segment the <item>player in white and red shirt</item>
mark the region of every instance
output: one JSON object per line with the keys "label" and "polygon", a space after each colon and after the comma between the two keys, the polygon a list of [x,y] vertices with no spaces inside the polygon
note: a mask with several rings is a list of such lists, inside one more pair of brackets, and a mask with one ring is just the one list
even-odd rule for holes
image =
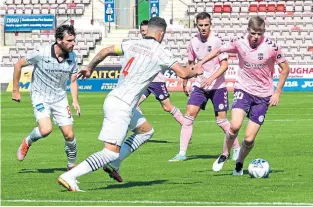
{"label": "player in white and red shirt", "polygon": [[[248,27],[248,34],[238,38],[234,39],[221,47],[214,50],[206,57],[196,65],[196,69],[200,67],[205,63],[213,59],[223,52],[237,53],[239,58],[239,68],[237,76],[237,81],[235,85],[233,105],[232,106],[232,113],[231,126],[226,135],[227,139],[227,145],[229,150],[242,125],[244,118],[246,114],[249,119],[244,138],[233,175],[243,175],[243,166],[244,160],[254,145],[254,141],[259,130],[264,121],[266,112],[269,106],[276,106],[279,102],[281,92],[289,73],[289,66],[279,46],[268,38],[264,37],[265,27],[265,22],[260,16],[254,16],[249,20]],[[274,91],[273,81],[274,67],[276,62],[282,70],[276,90]],[[226,71],[221,69],[213,74],[209,79],[209,83],[212,83],[214,79],[218,77]],[[217,159],[213,165],[222,168]],[[225,152],[220,156],[226,155]]]}
{"label": "player in white and red shirt", "polygon": [[[183,120],[183,116],[180,110],[171,103],[170,99],[170,95],[165,84],[166,78],[163,73],[160,72],[157,76],[150,84],[143,94],[138,103],[138,108],[141,112],[140,107],[141,103],[152,93],[159,102],[161,105],[164,111],[170,113],[177,122],[181,125],[182,125]],[[140,27],[140,33],[144,39],[146,35],[148,27],[148,20],[145,20],[141,22]]]}
{"label": "player in white and red shirt", "polygon": [[[113,161],[118,161],[119,163],[152,137],[154,131],[152,127],[137,109],[138,102],[144,91],[158,74],[164,70],[170,68],[181,78],[190,78],[203,73],[203,69],[190,70],[189,68],[183,68],[177,61],[173,59],[173,55],[161,45],[167,26],[165,20],[159,17],[154,17],[149,20],[147,37],[141,40],[133,40],[124,42],[120,45],[111,46],[103,49],[94,57],[87,67],[81,69],[79,73],[85,78],[90,76],[93,68],[110,55],[123,55],[122,70],[117,85],[108,95],[105,100],[103,105],[104,113],[104,118],[101,132],[98,138],[104,143],[104,149],[91,155],[81,163],[71,170],[63,174],[59,177],[58,182],[71,191],[80,191],[76,179],[85,174],[95,171]],[[125,138],[129,129],[135,132],[125,140]]]}
{"label": "player in white and red shirt", "polygon": [[[200,110],[205,110],[208,101],[211,100],[214,110],[214,115],[216,119],[216,124],[226,133],[230,127],[230,123],[227,118],[228,102],[228,93],[226,88],[224,75],[222,75],[215,80],[213,84],[207,85],[206,80],[216,71],[220,68],[227,70],[228,64],[228,53],[221,53],[219,56],[203,65],[204,72],[203,75],[199,76],[193,87],[190,96],[186,89],[187,80],[183,84],[185,93],[189,96],[186,110],[180,136],[180,150],[178,154],[168,161],[170,162],[179,161],[183,161],[187,159],[186,154],[187,148],[192,135],[193,125],[194,120],[197,116]],[[188,48],[188,55],[189,65],[194,65],[196,61],[200,61],[213,50],[222,46],[223,42],[215,32],[211,31],[211,15],[205,12],[201,12],[196,17],[199,33],[192,38]],[[238,156],[240,148],[239,147],[238,138],[235,144],[234,142],[234,148],[233,159],[236,160]],[[220,161],[225,162],[228,158],[228,156],[223,156]],[[227,149],[226,144],[226,138],[224,144],[224,148]]]}

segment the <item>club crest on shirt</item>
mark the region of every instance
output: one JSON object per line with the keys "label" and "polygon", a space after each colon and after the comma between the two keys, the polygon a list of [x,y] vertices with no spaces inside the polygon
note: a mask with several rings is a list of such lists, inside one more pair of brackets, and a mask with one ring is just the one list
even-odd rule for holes
{"label": "club crest on shirt", "polygon": [[261,60],[263,59],[263,53],[258,53],[258,59]]}
{"label": "club crest on shirt", "polygon": [[199,50],[199,48],[196,48],[197,53]]}
{"label": "club crest on shirt", "polygon": [[212,46],[208,46],[207,49],[208,52],[211,52],[212,48]]}

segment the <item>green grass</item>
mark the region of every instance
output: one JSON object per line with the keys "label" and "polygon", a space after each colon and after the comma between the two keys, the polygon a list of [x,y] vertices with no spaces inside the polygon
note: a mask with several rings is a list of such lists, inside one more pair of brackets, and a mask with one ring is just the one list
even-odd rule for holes
{"label": "green grass", "polygon": [[[238,177],[233,177],[231,173],[234,167],[234,161],[229,161],[224,165],[224,169],[218,173],[213,172],[211,168],[213,163],[222,150],[223,136],[221,130],[216,126],[211,104],[208,104],[207,110],[200,113],[195,122],[193,138],[188,150],[188,160],[184,162],[172,163],[167,162],[179,151],[179,141],[180,127],[171,116],[163,111],[153,96],[141,105],[146,117],[154,127],[155,134],[151,141],[144,145],[124,161],[121,168],[121,174],[124,179],[124,183],[116,183],[100,170],[80,178],[80,188],[88,192],[82,193],[69,193],[57,184],[57,177],[66,170],[66,157],[64,151],[64,141],[58,128],[54,125],[54,130],[50,136],[36,143],[32,146],[26,159],[22,162],[16,161],[16,151],[22,140],[36,125],[28,93],[22,93],[23,98],[21,104],[11,101],[10,93],[2,93],[1,128],[2,133],[1,140],[1,195],[2,205],[110,205],[250,205],[285,205],[308,204],[313,205],[313,161],[312,157],[313,151],[313,93],[283,93],[278,107],[269,109],[265,122],[256,140],[255,146],[244,164],[246,170],[250,161],[256,158],[262,158],[269,161],[272,171],[268,179],[251,179],[248,174]],[[102,106],[106,93],[80,93],[81,117],[75,117],[75,132],[78,142],[78,160],[82,161],[94,152],[101,150],[104,145],[97,139],[102,123],[103,114]],[[186,98],[183,93],[171,93],[172,103],[185,112]],[[244,135],[244,126],[240,133],[240,143]]]}

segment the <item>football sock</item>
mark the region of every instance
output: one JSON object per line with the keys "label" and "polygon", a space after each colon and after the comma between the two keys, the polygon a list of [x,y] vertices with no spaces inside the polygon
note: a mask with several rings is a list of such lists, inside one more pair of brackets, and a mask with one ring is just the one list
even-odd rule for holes
{"label": "football sock", "polygon": [[181,126],[183,123],[184,118],[180,110],[174,106],[170,113],[171,113],[175,120],[176,120]]}
{"label": "football sock", "polygon": [[188,145],[192,135],[193,127],[194,117],[186,115],[185,114],[181,130],[180,137],[180,155],[185,155],[188,147]]}
{"label": "football sock", "polygon": [[[223,131],[225,135],[227,131],[228,131],[230,127],[230,122],[226,119],[222,119],[224,120],[216,120],[217,125],[223,130]],[[229,152],[226,142],[226,138],[224,135],[223,151],[222,155],[229,156],[230,153]],[[234,141],[232,146],[233,148],[237,148],[240,147],[239,144],[238,140],[238,136],[237,135]]]}
{"label": "football sock", "polygon": [[108,163],[118,158],[119,155],[120,154],[109,150],[105,148],[106,149],[104,149],[89,156],[89,157],[74,168],[67,172],[69,176],[76,178],[78,177],[96,170],[104,166]]}
{"label": "football sock", "polygon": [[40,133],[39,128],[37,127],[35,127],[30,134],[26,137],[26,141],[29,146],[34,142],[35,142],[40,139],[43,138],[44,138]]}
{"label": "football sock", "polygon": [[244,163],[244,160],[247,156],[251,150],[254,146],[254,141],[250,142],[248,142],[245,140],[243,140],[241,149],[240,150],[239,156],[236,162]]}
{"label": "football sock", "polygon": [[119,157],[114,161],[110,163],[111,166],[116,169],[119,169],[122,161],[126,158],[143,144],[149,140],[153,135],[154,134],[154,130],[153,129],[149,131],[149,132],[141,134],[133,134],[127,138],[125,142],[122,144]]}
{"label": "football sock", "polygon": [[76,139],[75,137],[72,141],[66,141],[65,139],[65,151],[67,156],[68,162],[68,167],[71,167],[75,165],[76,158],[77,156]]}

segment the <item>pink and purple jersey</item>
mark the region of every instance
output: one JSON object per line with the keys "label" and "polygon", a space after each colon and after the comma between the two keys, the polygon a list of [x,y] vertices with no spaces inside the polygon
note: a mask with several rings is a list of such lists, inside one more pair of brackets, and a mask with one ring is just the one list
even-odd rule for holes
{"label": "pink and purple jersey", "polygon": [[273,82],[273,75],[275,71],[274,66],[275,62],[278,64],[286,61],[286,60],[279,46],[268,38],[264,38],[258,47],[254,49],[251,48],[249,43],[248,34],[246,35],[232,40],[221,47],[221,52],[237,53],[239,58],[239,69],[237,73],[237,81],[235,85],[235,88],[243,90],[253,95],[260,97],[267,97],[272,95],[274,91]]}
{"label": "pink and purple jersey", "polygon": [[[222,46],[223,42],[212,30],[207,40],[207,41],[203,42],[200,37],[200,34],[195,35],[191,40],[189,45],[188,48],[188,60],[191,61],[195,62],[195,60],[199,61],[203,59],[205,57],[213,50]],[[203,66],[204,71],[203,75],[199,76],[198,76],[197,80],[194,85],[200,87],[202,80],[209,77],[217,70],[218,70],[220,61],[228,58],[228,54],[226,53],[221,53],[219,56],[212,60],[207,62]],[[225,79],[224,75],[222,75],[214,81],[209,87],[205,88],[205,90],[209,90],[222,88],[226,87],[225,83]]]}

